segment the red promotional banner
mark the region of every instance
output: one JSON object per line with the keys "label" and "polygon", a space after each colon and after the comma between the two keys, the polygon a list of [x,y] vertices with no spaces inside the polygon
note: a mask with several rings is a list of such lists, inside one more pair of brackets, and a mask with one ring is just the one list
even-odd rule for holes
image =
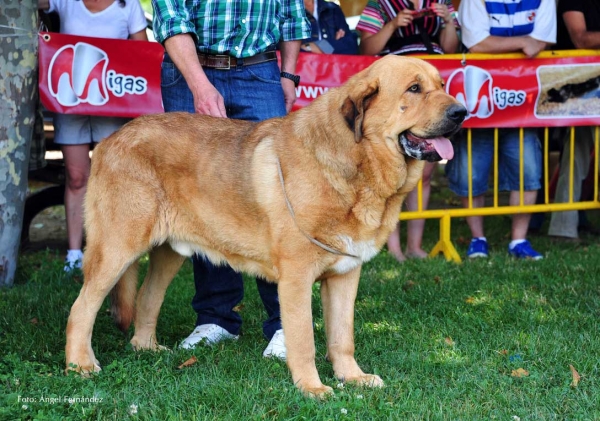
{"label": "red promotional banner", "polygon": [[[527,59],[517,55],[503,56],[461,55],[421,56],[438,68],[446,83],[446,90],[468,108],[469,114],[464,126],[473,128],[494,127],[536,127],[600,125],[600,56],[596,51],[578,52],[544,52],[536,59]],[[160,87],[160,75],[163,47],[158,43],[69,36],[55,33],[40,33],[40,94],[44,105],[51,111],[64,113],[134,117],[139,115],[163,112]],[[377,57],[300,53],[296,72],[301,76],[301,84],[296,88],[297,98],[295,109],[305,106],[329,89],[340,85],[353,75],[370,65]]]}
{"label": "red promotional banner", "polygon": [[[446,91],[456,97],[469,110],[469,115],[463,126],[473,128],[496,127],[537,127],[591,125],[600,125],[600,55],[547,57],[553,53],[543,53],[541,58],[532,59],[520,58],[477,58],[473,55],[454,55],[442,57],[421,57],[438,68],[446,83]],[[296,90],[298,98],[295,108],[303,107],[330,88],[340,85],[357,72],[371,64],[377,58],[358,56],[320,55],[301,53],[297,69],[301,77],[301,84]]]}
{"label": "red promotional banner", "polygon": [[464,127],[548,127],[590,125],[600,125],[600,56],[596,55],[589,56],[544,58],[550,54],[545,53],[540,57],[533,59],[520,58],[500,59],[475,59],[467,57],[464,61],[456,60],[427,59],[437,67],[446,81],[446,90],[467,107],[469,114]]}
{"label": "red promotional banner", "polygon": [[162,58],[164,51],[160,44],[150,42],[84,37],[42,32],[39,36],[39,76],[40,98],[45,107],[51,111],[67,114],[100,115],[109,116],[135,117],[140,115],[164,112],[161,99],[160,80],[160,73]]}

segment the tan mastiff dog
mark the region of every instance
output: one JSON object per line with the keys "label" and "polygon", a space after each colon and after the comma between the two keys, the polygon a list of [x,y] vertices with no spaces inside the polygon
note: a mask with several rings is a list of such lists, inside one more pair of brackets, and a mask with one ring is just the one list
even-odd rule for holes
{"label": "tan mastiff dog", "polygon": [[[160,349],[154,330],[167,287],[185,259],[198,252],[216,263],[226,262],[239,271],[262,276],[278,285],[288,364],[294,383],[307,395],[320,396],[333,390],[321,382],[316,368],[311,305],[312,284],[320,280],[328,353],[336,378],[369,386],[382,386],[379,376],[364,373],[354,359],[354,306],[362,264],[376,255],[396,225],[403,199],[421,177],[424,162],[453,158],[453,149],[447,137],[457,133],[466,114],[465,108],[445,92],[442,79],[434,66],[415,58],[388,56],[378,60],[337,89],[332,89],[308,106],[284,117],[257,123],[182,113],[143,116],[129,123],[95,148],[85,203],[87,246],[83,264],[84,284],[70,312],[67,329],[66,367],[86,373],[101,370],[91,346],[92,327],[103,300],[112,291],[113,316],[121,329],[126,330],[134,320],[135,333],[131,341],[134,349]],[[138,259],[149,252],[149,271],[138,293]]]}

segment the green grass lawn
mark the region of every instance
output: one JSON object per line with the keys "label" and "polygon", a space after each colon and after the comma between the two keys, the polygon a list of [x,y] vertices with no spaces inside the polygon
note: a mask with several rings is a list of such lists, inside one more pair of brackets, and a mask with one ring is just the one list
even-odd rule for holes
{"label": "green grass lawn", "polygon": [[[271,420],[408,420],[412,419],[487,420],[600,419],[600,283],[597,269],[600,265],[600,246],[593,236],[581,244],[558,244],[539,236],[531,241],[547,258],[538,262],[513,260],[505,254],[510,221],[506,216],[486,219],[492,255],[488,260],[467,261],[459,265],[438,258],[397,264],[385,250],[364,267],[356,307],[356,357],[365,371],[381,375],[387,386],[374,390],[339,383],[326,360],[318,285],[314,287],[314,314],[318,369],[324,383],[335,388],[335,395],[324,402],[306,399],[294,388],[286,364],[261,357],[267,343],[260,330],[264,314],[254,281],[246,280],[246,296],[240,308],[244,323],[241,339],[191,351],[176,349],[177,343],[191,332],[195,318],[190,302],[193,292],[191,264],[187,262],[167,292],[158,327],[158,339],[175,351],[133,353],[126,338],[114,327],[104,305],[95,324],[93,346],[104,371],[90,379],[63,375],[65,330],[69,310],[82,285],[62,275],[62,257],[55,251],[22,254],[15,287],[0,290],[0,419],[44,419]],[[425,239],[426,248],[432,248],[437,238],[437,222],[429,221]],[[469,237],[463,219],[453,223],[453,238]],[[570,364],[581,374],[580,382],[574,387]],[[177,368],[193,355],[198,362],[183,369]],[[460,253],[464,256],[466,241],[456,241]],[[514,376],[520,368],[528,375]]]}

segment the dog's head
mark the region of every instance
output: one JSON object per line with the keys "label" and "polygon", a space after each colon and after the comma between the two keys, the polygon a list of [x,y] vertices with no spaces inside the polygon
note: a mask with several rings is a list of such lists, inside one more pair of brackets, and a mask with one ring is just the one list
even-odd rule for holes
{"label": "dog's head", "polygon": [[402,154],[419,160],[436,161],[453,158],[453,148],[448,138],[458,132],[468,111],[454,98],[445,92],[443,80],[435,67],[422,60],[408,57],[387,56],[376,61],[368,68],[353,77],[348,83],[348,95],[341,107],[341,112],[350,129],[354,132],[355,141],[360,142],[364,139],[378,140],[383,139],[398,148]]}

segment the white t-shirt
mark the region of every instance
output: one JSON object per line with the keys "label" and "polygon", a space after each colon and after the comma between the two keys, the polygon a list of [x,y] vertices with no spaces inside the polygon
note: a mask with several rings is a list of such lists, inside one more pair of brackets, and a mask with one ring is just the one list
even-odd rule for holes
{"label": "white t-shirt", "polygon": [[[527,35],[537,40],[549,43],[556,43],[556,37],[557,28],[556,17],[556,4],[554,0],[542,0],[534,14],[529,13],[527,16],[516,14],[511,16],[491,15],[487,12],[484,0],[462,0],[459,7],[458,16],[461,27],[462,35],[462,42],[467,48],[471,48],[490,36],[491,19],[506,19],[507,26],[516,26],[522,23],[518,20],[527,19],[534,19],[534,27],[532,32]],[[514,0],[497,0],[496,3],[514,3]]]}
{"label": "white t-shirt", "polygon": [[128,39],[130,34],[134,34],[146,28],[146,20],[142,9],[139,0],[126,0],[125,6],[121,7],[120,2],[116,0],[108,7],[101,12],[91,13],[86,7],[83,0],[50,0],[50,7],[47,12],[58,12],[60,19],[61,33],[65,34],[116,39]]}

